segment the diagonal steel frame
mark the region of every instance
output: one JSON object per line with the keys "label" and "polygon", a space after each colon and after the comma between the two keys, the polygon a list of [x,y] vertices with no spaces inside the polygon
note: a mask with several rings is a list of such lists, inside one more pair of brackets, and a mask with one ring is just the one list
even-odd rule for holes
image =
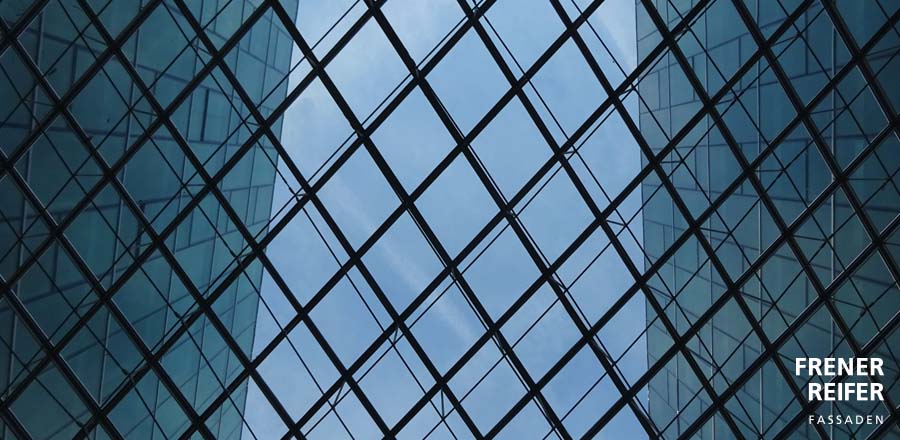
{"label": "diagonal steel frame", "polygon": [[[257,365],[265,355],[273,350],[276,342],[277,342],[298,323],[302,320],[302,317],[298,317],[293,320],[285,326],[284,331],[280,334],[264,349],[260,355],[261,356],[254,361]],[[396,213],[391,215],[385,223],[373,234],[372,238],[358,250],[358,253],[362,253],[363,251],[368,249],[374,241],[373,239],[381,235],[384,231],[396,218],[402,212],[403,206],[394,212]],[[355,257],[351,256],[351,260],[334,276],[318,294],[314,297],[313,302],[317,302],[317,299],[321,299],[321,295],[322,295],[347,271],[353,261]],[[319,407],[320,405],[324,403],[326,396],[331,394],[335,390],[339,387],[340,381],[330,388],[326,395],[319,399],[319,400],[307,414],[302,420],[311,415],[312,411]],[[380,344],[382,340],[387,332],[394,331],[393,327],[389,327],[386,333],[381,336],[370,349],[370,352],[373,351],[376,346],[376,344]],[[590,10],[589,10],[577,21],[582,21],[587,17]],[[520,192],[519,197],[513,199],[521,198],[526,192],[525,188]],[[559,44],[563,41],[562,36],[554,47],[558,48]],[[536,176],[528,186],[532,185],[539,179]],[[533,74],[537,69],[535,66],[530,71],[529,75]],[[485,120],[483,119],[480,125],[481,129],[486,124]],[[446,275],[446,272],[438,276],[438,280],[439,279]],[[551,162],[548,162],[548,165],[544,167],[544,170],[548,169]],[[364,360],[367,356],[365,353],[360,360]],[[643,63],[644,69],[649,64],[645,62]],[[419,189],[424,190],[425,185],[421,185]],[[484,234],[490,229],[485,227]],[[585,129],[590,124],[586,123],[584,125]],[[431,286],[435,286],[438,283],[434,282]],[[416,195],[416,191],[414,191],[413,196],[414,198]],[[444,160],[446,161],[442,163],[449,163],[449,160]],[[435,176],[437,173],[433,173],[431,177]],[[536,63],[536,67],[540,65],[540,63]],[[233,386],[229,386],[229,389],[233,389]],[[281,229],[276,226],[277,231]],[[609,103],[604,103],[603,106],[607,105]],[[236,384],[238,382],[234,382],[232,385]],[[421,195],[421,191],[417,192]],[[318,183],[317,184],[321,183],[321,179]],[[388,109],[392,107],[389,105]],[[477,127],[475,131],[479,130]],[[686,24],[682,24],[682,28],[683,26]],[[505,101],[501,101],[501,105],[502,103]],[[597,112],[598,115],[601,112]],[[430,179],[426,179],[427,182]],[[357,363],[361,365],[361,362]],[[283,226],[284,222],[281,223]],[[428,289],[430,292],[431,288]],[[326,172],[326,176],[328,175]],[[241,379],[240,377],[237,379]]]}
{"label": "diagonal steel frame", "polygon": [[[677,348],[698,331],[732,296],[740,293],[736,289],[728,291],[707,310],[684,335],[685,339],[664,354],[656,365],[652,366],[636,383],[629,394],[616,402],[597,424],[602,425],[609,421],[627,398],[632,398],[641,387],[677,352]],[[646,282],[691,234],[691,227],[700,227],[726,199],[732,193],[739,187],[746,176],[742,175],[724,190],[705,212],[697,217],[695,225],[689,227],[646,272],[639,282]],[[739,286],[746,282],[778,248],[785,241],[785,236],[779,236],[758,258],[734,285]],[[774,148],[783,141],[793,128],[800,120],[796,117],[751,164],[751,168],[756,168]],[[849,174],[862,164],[864,158],[889,134],[891,130],[885,130],[863,151],[857,157],[845,170]],[[900,18],[900,14],[894,14],[889,21],[880,28],[866,46],[864,53],[872,49],[879,38],[888,32]],[[558,371],[586,342],[582,339],[551,369],[550,373]],[[621,308],[621,303],[616,303],[592,328],[593,333],[597,331]],[[802,5],[780,29],[770,37],[770,41],[775,41],[804,10]],[[810,205],[812,209],[824,202],[837,185],[834,181]],[[835,84],[831,83],[814,98],[807,107],[812,108],[825,97]],[[812,212],[808,211],[799,217],[788,228],[789,233],[796,231]],[[834,76],[839,79],[848,73],[858,58],[854,59]],[[639,288],[635,284],[622,298],[627,299]],[[538,384],[547,384],[554,374],[547,374]],[[834,281],[843,281],[847,276],[841,276]],[[730,82],[735,82],[741,75],[736,75]],[[748,376],[735,383],[741,383],[750,378]],[[815,310],[819,304],[815,303],[810,309]],[[727,85],[718,95],[723,96]],[[804,321],[798,318],[796,324]],[[750,62],[756,62],[752,57]],[[737,391],[734,386],[731,391]],[[780,346],[777,342],[772,345]],[[759,359],[766,360],[766,356]],[[807,6],[812,2],[806,2]]]}
{"label": "diagonal steel frame", "polygon": [[[636,187],[637,183],[638,183],[641,181],[642,177],[641,178],[637,178],[632,181],[634,186]],[[599,228],[599,223],[595,223],[595,226],[593,226],[590,228],[588,229],[595,230],[598,226]],[[661,161],[664,156],[663,154],[658,154],[657,157],[661,159],[658,159]],[[551,164],[555,163],[556,157],[549,162],[547,163]],[[299,211],[299,208],[295,209],[291,210],[294,214]],[[677,143],[676,142],[672,142],[668,145],[675,147],[673,146]],[[274,237],[275,233],[271,235],[266,237],[266,238],[270,239],[270,237]],[[210,190],[212,192],[219,191],[214,188]],[[589,234],[582,234],[582,236],[586,238]],[[702,110],[697,114],[701,114],[701,115],[705,112]],[[542,274],[542,279],[545,278],[549,278],[549,276],[543,276]],[[578,245],[569,248],[574,249],[578,247]],[[623,191],[623,194],[627,194],[629,192],[627,191]],[[644,176],[647,175],[643,170],[642,173]],[[651,169],[648,165],[648,167],[644,169],[647,170]],[[624,197],[618,197],[617,200],[620,200]],[[705,212],[712,212],[712,209],[708,210]],[[854,55],[854,60],[855,60],[859,57],[855,56]],[[252,258],[249,258],[244,261],[248,261],[252,259]],[[746,177],[747,176],[743,176],[739,179],[742,179]],[[712,101],[715,102],[716,100],[714,97]],[[333,170],[335,170],[339,167],[334,167]],[[735,75],[735,77],[739,77],[741,75]],[[266,242],[264,238],[263,242],[259,242],[261,243]],[[250,257],[252,257],[252,254],[251,254],[247,256]],[[647,59],[652,59],[652,57],[648,57]],[[724,200],[724,198],[720,198],[719,200]],[[476,240],[473,242],[477,242],[481,240]],[[608,104],[606,108],[610,108]],[[868,151],[871,151],[873,149],[868,149]],[[563,160],[560,160],[561,163],[563,163]],[[699,118],[701,119],[697,119],[698,121],[703,118]],[[875,144],[874,142],[870,147]],[[565,159],[563,158],[565,157],[561,158],[559,159]],[[487,229],[491,229],[489,228],[484,228]],[[833,82],[837,82],[836,80]],[[264,134],[262,135],[266,135],[268,134]],[[616,205],[612,205],[610,206],[614,206]],[[625,82],[628,83],[628,81]],[[295,97],[297,96],[295,95],[294,95]],[[606,105],[606,103],[603,104]],[[446,162],[449,163],[449,161]],[[658,165],[659,164],[655,165],[658,166]],[[875,39],[874,37],[873,40]],[[686,131],[685,134],[687,133]],[[413,196],[415,195],[414,193]],[[477,236],[476,239],[478,238]]]}
{"label": "diagonal steel frame", "polygon": [[[292,36],[303,52],[305,59],[309,61],[318,77],[326,86],[346,115],[353,116],[349,108],[319,64],[311,50],[299,34]],[[313,202],[333,232],[347,252],[353,252],[352,248],[325,208],[317,198],[313,198]],[[248,106],[259,123],[263,122],[262,115],[255,110],[251,101],[234,74],[226,66],[222,68],[232,85],[238,92],[244,104]],[[372,418],[386,430],[387,429],[374,407],[368,400],[356,382],[352,378],[349,382],[352,390]],[[392,309],[383,292],[365,268],[360,261],[356,266],[366,278],[371,287],[388,311],[396,315]],[[317,341],[329,355],[339,372],[344,373],[346,369],[337,358],[333,350],[325,339],[317,337]],[[411,334],[405,331],[407,339],[418,353],[422,361],[432,370],[436,371]],[[294,177],[298,179],[307,194],[312,194],[309,185],[288,157],[287,161]],[[287,157],[277,138],[268,126],[261,125],[266,132],[270,140],[283,157]],[[262,252],[260,258],[270,273],[277,272]],[[284,18],[288,14],[276,2],[277,14]],[[209,51],[215,50],[210,41],[206,43]],[[295,311],[302,312],[298,302],[295,306]],[[249,360],[241,360],[245,367],[249,364]],[[251,243],[251,247],[255,247],[252,237],[248,237]],[[361,130],[360,123],[356,121],[356,129]],[[307,318],[307,327],[314,326]],[[181,1],[182,11],[188,12]],[[196,28],[200,24],[193,22],[192,26]],[[270,403],[274,406],[278,405],[277,401]],[[318,334],[317,330],[313,330],[313,334]],[[263,382],[258,377],[257,382]]]}
{"label": "diagonal steel frame", "polygon": [[[115,54],[134,83],[156,113],[162,115],[163,123],[169,131],[187,159],[197,171],[203,181],[212,188],[211,193],[217,200],[245,239],[252,245],[254,240],[239,217],[220,190],[210,183],[211,178],[200,161],[193,152],[172,121],[164,112],[161,105],[155,98],[146,84],[118,47]],[[204,301],[202,294],[194,284],[168,247],[159,245],[159,251],[197,304],[200,310],[239,361],[247,361],[242,349],[210,306],[210,302]],[[121,196],[127,200],[130,208],[150,237],[152,241],[160,243],[164,240],[158,236],[135,203],[129,200],[127,193],[116,178],[113,182],[119,191]],[[92,19],[100,31],[102,38],[109,44],[112,38],[99,22],[87,3],[80,0],[81,7]],[[199,418],[192,406],[188,405],[187,409],[183,409],[192,421]],[[162,377],[164,382],[171,382],[165,371],[160,368],[154,368],[158,376]],[[273,405],[277,412],[288,420],[287,412],[279,405]],[[203,436],[212,436],[205,424],[199,429]],[[100,417],[116,406],[108,403],[101,412]],[[271,394],[271,390],[263,382],[260,386],[264,393]],[[83,432],[88,432],[93,422],[88,421]],[[104,169],[108,168],[100,156],[98,160]],[[202,28],[197,28],[198,35],[204,35]],[[150,358],[149,353],[145,352],[144,357]],[[110,302],[110,307],[115,307],[114,303]]]}
{"label": "diagonal steel frame", "polygon": [[[43,334],[15,293],[9,288],[6,293],[7,299],[13,305],[19,316],[29,327],[41,343],[43,349],[48,355],[46,359],[53,359],[71,386],[80,393],[93,413],[99,413],[99,406],[86,391],[77,376],[70,370],[60,354],[64,344],[54,344]],[[70,257],[93,291],[102,297],[107,295],[106,290],[68,239],[62,234],[57,241]],[[13,178],[44,221],[52,228],[59,227],[15,168],[11,168],[7,175]],[[27,54],[19,41],[15,40],[12,48],[17,51],[48,97],[57,104],[59,99],[32,59]],[[126,333],[131,341],[146,358],[150,352],[123,314],[114,304],[110,303],[106,307]],[[100,156],[90,143],[89,138],[68,110],[63,108],[63,116],[69,125],[75,132],[80,142],[96,160]],[[187,401],[169,377],[163,373],[159,376],[166,387],[185,412],[191,410]],[[33,380],[23,380],[17,388],[6,395],[2,405],[7,406],[14,401],[18,394],[26,389]],[[105,429],[116,437],[121,437],[105,415],[99,418]],[[9,29],[0,21],[0,31],[8,35]],[[33,369],[34,378],[40,373],[44,367]],[[152,366],[158,373],[163,370],[157,363]],[[82,327],[73,327],[73,331],[78,331]]]}
{"label": "diagonal steel frame", "polygon": [[[779,224],[782,234],[786,226],[780,217],[772,201],[768,196],[754,169],[750,168],[746,158],[736,140],[715,107],[711,107],[710,116],[741,168],[741,173],[745,175],[757,193],[762,203]],[[669,39],[671,50],[677,60],[677,64],[687,77],[695,93],[704,104],[709,103],[709,96],[681,49],[669,36],[661,17],[652,5],[644,1],[645,6],[656,25],[659,32],[663,34],[664,39]],[[695,230],[695,236],[714,266],[719,277],[729,289],[735,287],[727,271],[701,230]],[[752,312],[742,295],[734,295],[734,299],[745,318],[764,347],[769,349],[773,346]],[[797,401],[806,408],[810,404],[805,401],[802,392],[793,380],[783,363],[776,361],[776,367]],[[669,193],[685,218],[691,218],[685,203],[675,189]],[[771,52],[764,38],[758,38],[756,42],[760,51]],[[827,434],[821,426],[816,425],[815,429],[822,438],[826,438]],[[798,246],[792,235],[787,240],[790,246],[796,250]],[[728,413],[723,402],[719,407],[721,413]],[[708,381],[707,377],[700,377],[700,381]],[[688,437],[693,434],[684,433],[684,437]],[[714,398],[713,403],[720,400]]]}

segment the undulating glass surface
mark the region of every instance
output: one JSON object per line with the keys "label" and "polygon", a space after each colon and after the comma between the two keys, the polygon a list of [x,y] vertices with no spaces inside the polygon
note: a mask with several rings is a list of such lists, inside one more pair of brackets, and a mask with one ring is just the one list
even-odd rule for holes
{"label": "undulating glass surface", "polygon": [[[0,438],[460,439],[465,438],[792,438],[895,436],[898,364],[892,353],[896,331],[900,195],[894,177],[900,169],[896,112],[900,3],[817,0],[371,0],[284,1],[268,0],[0,0],[0,278]],[[806,405],[803,378],[792,376],[794,356],[839,356],[885,357],[888,401],[863,407]],[[812,412],[886,414],[881,426],[817,427],[805,423]]]}

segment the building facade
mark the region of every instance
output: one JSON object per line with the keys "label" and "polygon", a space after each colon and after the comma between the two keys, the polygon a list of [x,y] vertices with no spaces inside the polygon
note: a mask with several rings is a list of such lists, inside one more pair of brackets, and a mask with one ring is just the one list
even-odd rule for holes
{"label": "building facade", "polygon": [[[651,5],[650,13],[637,15],[639,58],[665,37],[677,40],[640,82],[640,127],[668,182],[653,177],[643,182],[643,223],[648,267],[659,270],[648,282],[648,363],[662,368],[649,384],[649,414],[664,438],[735,438],[773,438],[793,432],[793,438],[862,438],[896,432],[892,424],[810,425],[808,415],[890,415],[897,400],[897,358],[891,346],[895,336],[893,318],[900,308],[897,292],[896,223],[900,200],[895,177],[900,168],[896,121],[897,69],[896,5],[885,2],[710,2],[696,14],[688,3],[636,2]],[[878,379],[887,391],[887,402],[846,402],[807,406],[807,383],[815,378],[794,375],[795,357],[852,357],[882,357],[888,370]],[[667,358],[672,343],[683,343],[686,350]],[[671,322],[677,335],[660,322],[660,309]],[[691,23],[667,36],[684,19]],[[702,118],[694,115],[712,107]]]}
{"label": "building facade", "polygon": [[[834,438],[898,435],[896,336],[900,192],[893,178],[900,169],[896,112],[900,7],[889,2],[662,0],[335,1],[307,2],[264,0],[6,0],[0,8],[0,438],[310,438]],[[873,356],[885,359],[886,403],[810,405],[803,396],[809,378],[792,375],[794,357]],[[884,425],[810,425],[809,414],[870,414],[889,417]]]}
{"label": "building facade", "polygon": [[[246,385],[233,390],[228,401],[209,410],[213,399],[242,367],[235,351],[252,349],[262,273],[250,266],[234,279],[226,277],[249,251],[247,236],[258,237],[270,220],[277,162],[270,136],[249,141],[259,125],[248,102],[265,118],[286,94],[293,42],[273,12],[255,16],[260,1],[205,0],[196,2],[4,2],[0,7],[3,22],[0,64],[0,133],[4,171],[0,181],[0,272],[3,287],[0,304],[0,438],[74,438],[80,431],[87,438],[170,438],[183,432],[193,418],[207,411],[206,433],[217,438],[241,438]],[[188,318],[203,306],[211,308],[218,321]],[[234,337],[230,348],[213,328],[219,326]],[[271,124],[271,136],[279,137],[281,121]],[[256,21],[246,32],[235,33],[248,19]],[[284,9],[295,15],[297,2],[284,2]]]}

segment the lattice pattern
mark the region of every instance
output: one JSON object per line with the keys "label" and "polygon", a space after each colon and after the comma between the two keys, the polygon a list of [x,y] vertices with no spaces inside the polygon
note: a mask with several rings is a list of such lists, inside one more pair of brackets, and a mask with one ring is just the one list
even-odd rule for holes
{"label": "lattice pattern", "polygon": [[[653,438],[864,437],[897,436],[898,362],[887,362],[888,402],[851,410],[888,416],[885,425],[836,429],[805,424],[812,411],[848,412],[807,403],[790,366],[795,355],[874,355],[892,360],[898,307],[898,129],[895,77],[900,5],[884,2],[698,0],[688,3],[660,0],[427,2],[429,15],[410,14],[423,3],[402,0],[312,4],[263,0],[151,0],[141,3],[83,0],[0,2],[2,248],[0,433],[13,438],[552,438],[646,436]],[[635,41],[621,41],[609,19],[635,25]],[[634,157],[633,170],[614,160]]]}

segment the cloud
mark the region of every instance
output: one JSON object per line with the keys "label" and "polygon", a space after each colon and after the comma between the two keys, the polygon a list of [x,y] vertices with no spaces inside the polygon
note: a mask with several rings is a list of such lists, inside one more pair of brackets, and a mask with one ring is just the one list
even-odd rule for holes
{"label": "cloud", "polygon": [[628,73],[636,67],[637,61],[635,10],[636,6],[634,0],[606,0],[594,13],[589,20],[604,41],[611,50],[616,59]]}

